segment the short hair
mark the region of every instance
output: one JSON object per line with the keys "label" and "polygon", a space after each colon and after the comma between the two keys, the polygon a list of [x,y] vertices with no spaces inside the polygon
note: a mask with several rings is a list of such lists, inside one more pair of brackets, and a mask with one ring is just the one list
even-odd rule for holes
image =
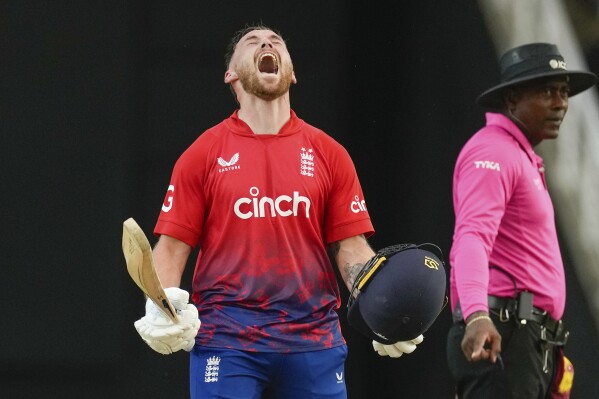
{"label": "short hair", "polygon": [[229,69],[228,68],[232,57],[235,50],[236,46],[243,37],[248,33],[254,30],[269,30],[273,32],[282,37],[279,31],[268,26],[259,21],[259,23],[247,24],[241,29],[236,32],[231,39],[227,47],[225,55],[225,68]]}

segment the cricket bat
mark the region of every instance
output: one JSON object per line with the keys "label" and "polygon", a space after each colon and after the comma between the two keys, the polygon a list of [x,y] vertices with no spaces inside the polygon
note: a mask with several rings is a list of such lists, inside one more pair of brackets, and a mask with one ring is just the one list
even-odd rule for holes
{"label": "cricket bat", "polygon": [[136,284],[143,292],[150,299],[165,313],[165,315],[175,323],[178,323],[178,318],[175,310],[165,293],[155,269],[151,245],[146,236],[141,228],[132,217],[123,222],[122,249],[126,261],[128,273]]}

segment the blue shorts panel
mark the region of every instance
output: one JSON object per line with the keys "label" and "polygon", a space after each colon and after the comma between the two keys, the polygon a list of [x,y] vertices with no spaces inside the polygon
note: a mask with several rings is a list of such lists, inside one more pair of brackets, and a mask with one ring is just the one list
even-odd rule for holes
{"label": "blue shorts panel", "polygon": [[190,374],[190,392],[193,399],[347,399],[344,370],[344,365],[347,355],[347,347],[343,345],[335,348],[317,351],[290,353],[258,353],[227,349],[208,348],[196,346],[191,353]]}

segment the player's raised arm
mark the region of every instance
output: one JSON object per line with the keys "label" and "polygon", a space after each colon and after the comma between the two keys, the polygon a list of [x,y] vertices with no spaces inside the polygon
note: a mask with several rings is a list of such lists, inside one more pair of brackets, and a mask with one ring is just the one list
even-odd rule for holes
{"label": "player's raised arm", "polygon": [[[153,254],[147,238],[137,223],[131,218],[124,222],[122,249],[127,262],[127,269],[132,278],[147,297],[145,309],[145,315],[134,323],[136,330],[147,345],[157,352],[163,354],[170,354],[183,349],[190,352],[195,343],[195,337],[201,325],[198,315],[198,311],[194,304],[189,303],[189,293],[178,287],[191,247],[183,242],[167,236],[162,236]],[[163,286],[169,287],[164,290]]]}

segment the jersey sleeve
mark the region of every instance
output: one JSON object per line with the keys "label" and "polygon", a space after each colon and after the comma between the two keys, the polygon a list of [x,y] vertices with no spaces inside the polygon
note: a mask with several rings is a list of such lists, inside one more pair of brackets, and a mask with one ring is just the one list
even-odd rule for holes
{"label": "jersey sleeve", "polygon": [[199,139],[182,154],[175,164],[167,191],[154,232],[157,235],[167,235],[184,242],[192,247],[196,246],[200,239],[203,225],[206,205],[205,197],[203,193],[203,179],[206,169],[206,154],[202,140]]}
{"label": "jersey sleeve", "polygon": [[474,311],[488,311],[487,299],[489,272],[489,256],[498,233],[500,224],[508,202],[513,192],[517,174],[520,168],[518,159],[519,151],[515,143],[501,142],[491,145],[484,143],[474,143],[465,148],[458,161],[454,175],[453,189],[455,218],[455,230],[452,251],[452,265],[454,269],[458,293],[463,314],[465,319]]}
{"label": "jersey sleeve", "polygon": [[367,238],[375,232],[367,209],[363,193],[354,164],[346,150],[341,145],[337,145],[331,166],[332,176],[332,187],[328,200],[325,215],[325,239],[327,244],[358,235],[363,233]]}

